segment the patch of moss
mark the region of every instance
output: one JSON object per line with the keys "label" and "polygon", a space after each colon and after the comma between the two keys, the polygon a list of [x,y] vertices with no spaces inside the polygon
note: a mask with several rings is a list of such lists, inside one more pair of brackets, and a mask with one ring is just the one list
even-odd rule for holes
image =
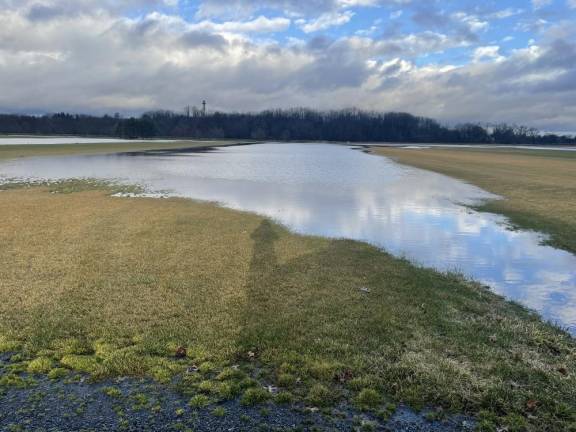
{"label": "patch of moss", "polygon": [[48,378],[52,380],[57,380],[63,378],[67,376],[69,372],[67,369],[63,368],[54,368],[50,370],[48,374]]}
{"label": "patch of moss", "polygon": [[23,344],[19,342],[8,338],[4,336],[0,336],[0,352],[6,352],[10,353],[11,352],[15,352],[21,349],[22,345]]}
{"label": "patch of moss", "polygon": [[29,377],[22,377],[18,375],[14,374],[8,374],[0,376],[0,387],[13,387],[23,389],[35,386],[37,382],[33,378]]}
{"label": "patch of moss", "polygon": [[102,392],[108,396],[112,398],[118,398],[122,397],[122,392],[116,387],[110,386],[102,389]]}
{"label": "patch of moss", "polygon": [[89,373],[96,373],[99,369],[100,365],[96,357],[92,356],[70,355],[66,355],[61,358],[60,362],[63,366],[67,368],[78,372]]}
{"label": "patch of moss", "polygon": [[43,357],[39,357],[34,359],[28,364],[27,371],[33,374],[44,374],[49,372],[52,368],[52,362],[49,358]]}
{"label": "patch of moss", "polygon": [[150,373],[155,380],[161,383],[166,384],[170,383],[174,377],[174,373],[169,369],[165,367],[161,366],[158,366],[151,368]]}
{"label": "patch of moss", "polygon": [[131,396],[134,401],[133,408],[137,410],[141,410],[147,407],[149,403],[149,398],[147,394],[143,393],[135,393],[135,394]]}

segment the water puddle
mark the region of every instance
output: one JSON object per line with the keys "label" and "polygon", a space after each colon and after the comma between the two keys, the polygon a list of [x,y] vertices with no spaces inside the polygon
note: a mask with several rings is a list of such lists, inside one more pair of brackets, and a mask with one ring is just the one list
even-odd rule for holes
{"label": "water puddle", "polygon": [[469,184],[435,173],[403,166],[383,157],[370,155],[346,146],[322,144],[269,144],[221,148],[206,152],[142,152],[134,154],[32,158],[0,163],[0,178],[29,178],[58,180],[72,178],[110,179],[143,185],[148,191],[168,191],[168,195],[218,202],[227,207],[254,212],[273,218],[299,233],[360,240],[379,246],[397,256],[403,256],[423,265],[441,270],[458,271],[491,287],[494,291],[537,311],[545,318],[561,324],[576,335],[576,256],[541,244],[542,236],[532,232],[508,230],[504,217],[473,211],[463,205],[497,197]]}

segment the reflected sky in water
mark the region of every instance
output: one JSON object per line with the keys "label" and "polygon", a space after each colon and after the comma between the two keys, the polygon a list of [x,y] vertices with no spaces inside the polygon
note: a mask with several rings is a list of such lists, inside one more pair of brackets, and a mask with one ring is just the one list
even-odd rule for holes
{"label": "reflected sky in water", "polygon": [[370,242],[398,256],[404,256],[425,266],[461,272],[492,287],[495,291],[538,311],[546,318],[563,325],[576,335],[576,256],[540,244],[541,236],[531,232],[509,230],[503,217],[473,211],[461,205],[497,197],[469,184],[434,173],[399,165],[383,157],[370,155],[347,146],[320,144],[271,144],[221,148],[208,152],[151,152],[128,155],[84,156],[21,159],[0,164],[0,176],[7,178],[63,179],[81,177],[111,179],[144,185],[151,191],[167,191],[171,195],[218,202],[227,207],[255,212],[273,218],[299,233],[355,239]]}

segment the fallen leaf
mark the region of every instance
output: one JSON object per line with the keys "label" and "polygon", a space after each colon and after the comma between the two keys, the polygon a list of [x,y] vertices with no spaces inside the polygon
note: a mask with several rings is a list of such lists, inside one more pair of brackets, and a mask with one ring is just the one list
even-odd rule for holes
{"label": "fallen leaf", "polygon": [[539,402],[533,399],[531,399],[527,401],[526,405],[526,409],[529,411],[535,411],[539,403]]}
{"label": "fallen leaf", "polygon": [[183,347],[181,346],[177,348],[175,356],[177,358],[185,358],[187,354],[187,351],[185,347]]}

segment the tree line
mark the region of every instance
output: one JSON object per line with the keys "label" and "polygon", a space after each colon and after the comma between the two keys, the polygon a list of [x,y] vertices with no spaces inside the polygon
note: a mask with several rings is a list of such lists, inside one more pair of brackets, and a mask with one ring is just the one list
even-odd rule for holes
{"label": "tree line", "polygon": [[123,118],[119,115],[96,116],[61,113],[38,116],[7,114],[0,115],[0,134],[25,134],[117,137],[130,139],[147,138],[193,138],[304,141],[317,141],[426,143],[515,144],[576,144],[576,137],[541,133],[536,129],[513,125],[501,124],[486,126],[470,123],[449,127],[429,118],[415,116],[407,113],[390,112],[385,113],[352,109],[332,111],[317,111],[306,109],[291,109],[287,110],[270,110],[257,113],[232,113],[216,112],[207,114],[196,110],[182,114],[170,111],[155,111],[146,113],[139,117]]}

